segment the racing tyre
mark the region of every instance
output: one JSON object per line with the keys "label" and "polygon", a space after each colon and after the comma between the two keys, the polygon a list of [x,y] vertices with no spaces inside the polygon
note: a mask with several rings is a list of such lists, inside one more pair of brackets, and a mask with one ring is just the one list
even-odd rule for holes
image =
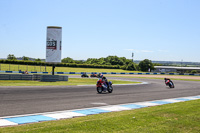
{"label": "racing tyre", "polygon": [[174,86],[173,82],[170,82],[169,85],[170,88],[174,88]]}
{"label": "racing tyre", "polygon": [[98,93],[102,93],[103,89],[102,87],[97,87],[97,91]]}
{"label": "racing tyre", "polygon": [[113,89],[113,87],[111,86],[109,86],[108,91],[110,93],[112,93]]}

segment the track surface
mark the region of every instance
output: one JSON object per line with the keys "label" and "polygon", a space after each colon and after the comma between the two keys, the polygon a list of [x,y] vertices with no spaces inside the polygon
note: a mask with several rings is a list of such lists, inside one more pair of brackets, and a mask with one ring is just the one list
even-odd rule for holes
{"label": "track surface", "polygon": [[[138,85],[122,85],[114,86],[114,91],[110,94],[106,93],[102,94],[97,94],[95,86],[60,86],[54,87],[56,86],[46,87],[0,87],[0,117],[7,116],[18,115],[47,112],[67,110],[95,107],[106,105],[113,105],[138,102],[146,101],[163,99],[180,97],[200,95],[200,82],[188,81],[174,81],[175,85],[174,89],[169,88],[164,85],[164,80],[152,79],[129,79],[123,78],[124,80],[128,80],[148,82],[150,84]],[[122,79],[122,78],[109,78],[109,80],[116,79]]]}

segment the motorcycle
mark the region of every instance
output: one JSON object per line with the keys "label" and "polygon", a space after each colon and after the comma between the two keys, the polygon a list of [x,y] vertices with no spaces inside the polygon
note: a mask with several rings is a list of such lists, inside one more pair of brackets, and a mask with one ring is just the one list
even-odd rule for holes
{"label": "motorcycle", "polygon": [[175,87],[173,82],[170,80],[166,80],[165,82],[166,86],[170,86],[168,87],[173,88]]}
{"label": "motorcycle", "polygon": [[93,73],[89,76],[92,77],[96,77],[98,76],[94,73]]}
{"label": "motorcycle", "polygon": [[84,77],[88,77],[86,78],[90,77],[85,73],[84,72],[81,76],[83,78]]}
{"label": "motorcycle", "polygon": [[97,78],[102,78],[103,76],[100,72],[98,75],[97,73]]}
{"label": "motorcycle", "polygon": [[96,87],[97,87],[97,91],[98,93],[102,93],[104,90],[104,92],[109,91],[107,92],[112,93],[113,90],[112,83],[111,81],[108,82],[108,86],[106,82],[101,79],[100,78],[97,82]]}

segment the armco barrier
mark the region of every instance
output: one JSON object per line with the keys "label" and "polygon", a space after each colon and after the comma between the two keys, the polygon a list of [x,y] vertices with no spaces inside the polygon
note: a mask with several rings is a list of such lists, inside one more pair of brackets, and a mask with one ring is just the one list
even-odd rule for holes
{"label": "armco barrier", "polygon": [[16,74],[0,74],[0,80],[32,80],[32,75],[28,75]]}
{"label": "armco barrier", "polygon": [[68,81],[68,76],[64,75],[63,76],[59,75],[46,75],[32,74],[34,75],[30,74],[0,74],[0,80],[27,80],[42,81],[48,81],[52,82],[57,81]]}
{"label": "armco barrier", "polygon": [[[126,73],[122,72],[122,73],[111,72],[109,73],[105,72],[101,72],[99,73],[106,74],[112,74],[121,75],[119,74],[126,75],[187,75],[196,76],[200,76],[200,74],[182,73],[154,73],[156,72],[148,73],[150,72],[146,73]],[[55,74],[81,74],[86,73],[84,72],[55,72]],[[0,73],[20,73],[22,72],[16,71],[0,71]],[[27,72],[30,74],[48,74],[48,72]],[[99,72],[86,72],[87,75],[88,74],[92,74],[92,73],[96,74]]]}
{"label": "armco barrier", "polygon": [[59,75],[41,75],[40,80],[40,81],[45,82],[55,82],[59,80]]}

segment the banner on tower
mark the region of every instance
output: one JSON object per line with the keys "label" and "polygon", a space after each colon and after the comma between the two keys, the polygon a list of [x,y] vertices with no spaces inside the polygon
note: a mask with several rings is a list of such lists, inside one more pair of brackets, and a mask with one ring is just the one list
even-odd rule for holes
{"label": "banner on tower", "polygon": [[46,62],[53,63],[60,63],[61,61],[61,57],[62,41],[62,27],[48,26],[47,28],[47,32],[46,47]]}

